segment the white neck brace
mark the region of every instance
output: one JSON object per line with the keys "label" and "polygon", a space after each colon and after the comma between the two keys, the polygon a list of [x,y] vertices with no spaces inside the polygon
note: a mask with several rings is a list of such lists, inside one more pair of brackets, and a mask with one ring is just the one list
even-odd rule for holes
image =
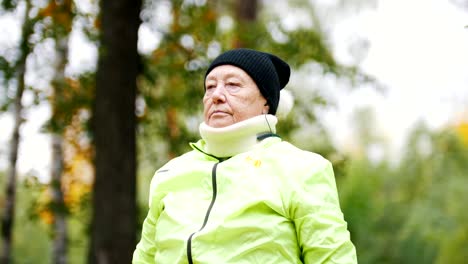
{"label": "white neck brace", "polygon": [[217,157],[229,157],[250,150],[258,143],[257,136],[263,133],[275,133],[276,131],[277,118],[273,115],[267,114],[269,115],[260,115],[231,125],[226,127],[216,128],[208,126],[205,122],[202,122],[199,127],[199,131],[202,138],[206,142],[205,149],[206,152]]}

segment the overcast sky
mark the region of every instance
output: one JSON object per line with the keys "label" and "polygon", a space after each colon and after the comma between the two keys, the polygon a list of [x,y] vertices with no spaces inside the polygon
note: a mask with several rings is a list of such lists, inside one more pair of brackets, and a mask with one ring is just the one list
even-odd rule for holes
{"label": "overcast sky", "polygon": [[396,151],[404,145],[405,136],[411,127],[419,120],[426,122],[429,127],[435,129],[452,125],[462,120],[468,121],[468,29],[464,27],[468,24],[468,13],[444,0],[381,0],[376,10],[367,9],[356,16],[343,21],[335,28],[334,41],[340,58],[347,58],[345,43],[348,43],[357,37],[363,37],[369,40],[369,49],[361,64],[362,68],[368,73],[375,76],[389,88],[385,95],[369,88],[358,89],[338,98],[340,103],[338,109],[328,112],[329,128],[342,133],[335,133],[337,146],[350,145],[352,134],[349,130],[353,108],[370,106],[375,110],[378,124],[378,132],[385,136]]}
{"label": "overcast sky", "polygon": [[[378,121],[377,131],[382,134],[395,149],[399,149],[409,128],[418,120],[424,120],[434,129],[449,125],[464,118],[468,120],[468,28],[468,13],[456,7],[447,0],[381,0],[375,9],[367,9],[342,21],[335,26],[331,36],[331,40],[339,60],[346,63],[354,59],[349,53],[349,44],[358,39],[368,39],[368,51],[363,55],[361,66],[366,72],[374,76],[388,87],[388,91],[384,94],[378,92],[374,89],[366,87],[350,91],[335,90],[335,95],[338,102],[337,108],[327,111],[322,117],[328,128],[332,131],[337,148],[352,149],[353,135],[351,120],[354,110],[361,107],[370,107],[375,110]],[[49,109],[45,106],[27,112],[28,121],[23,125],[19,161],[18,165],[21,173],[33,171],[44,176],[48,174],[50,155],[50,141],[46,135],[39,133],[40,126],[48,119]],[[96,50],[91,46],[80,40],[79,34],[74,34],[71,50],[71,71],[76,67],[93,67]],[[15,31],[15,23],[4,18],[0,24],[0,43],[8,42],[18,37]],[[2,113],[0,117],[0,144],[5,147],[8,143],[12,127],[12,117]],[[147,29],[143,28],[139,31],[147,41],[138,45],[142,50],[149,49],[158,42],[158,36],[151,35]],[[6,148],[2,147],[0,151],[0,169],[6,169],[7,154]]]}

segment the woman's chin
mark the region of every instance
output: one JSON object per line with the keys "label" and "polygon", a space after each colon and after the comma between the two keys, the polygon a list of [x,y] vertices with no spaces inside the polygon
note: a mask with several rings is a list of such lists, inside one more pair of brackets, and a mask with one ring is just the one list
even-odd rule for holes
{"label": "woman's chin", "polygon": [[210,118],[210,119],[207,123],[207,125],[215,128],[219,128],[228,126],[234,124],[234,121],[231,116],[227,117],[228,116],[221,118]]}

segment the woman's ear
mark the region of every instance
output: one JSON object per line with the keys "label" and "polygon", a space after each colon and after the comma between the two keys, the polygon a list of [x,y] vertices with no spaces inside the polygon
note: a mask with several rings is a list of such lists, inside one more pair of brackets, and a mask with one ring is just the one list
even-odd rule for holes
{"label": "woman's ear", "polygon": [[262,114],[268,114],[269,110],[269,106],[266,102],[262,110]]}

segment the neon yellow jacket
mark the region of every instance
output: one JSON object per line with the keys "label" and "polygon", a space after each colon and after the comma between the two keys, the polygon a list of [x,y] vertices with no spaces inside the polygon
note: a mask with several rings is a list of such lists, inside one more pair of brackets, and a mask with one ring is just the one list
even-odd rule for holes
{"label": "neon yellow jacket", "polygon": [[204,153],[204,140],[191,144],[194,150],[172,160],[157,171],[151,183],[149,212],[143,224],[142,237],[134,253],[133,263],[162,263],[166,264],[183,263],[315,263],[357,263],[355,249],[351,241],[339,204],[337,191],[331,163],[319,155],[299,149],[277,137],[271,137],[262,141],[252,150],[223,161]]}

